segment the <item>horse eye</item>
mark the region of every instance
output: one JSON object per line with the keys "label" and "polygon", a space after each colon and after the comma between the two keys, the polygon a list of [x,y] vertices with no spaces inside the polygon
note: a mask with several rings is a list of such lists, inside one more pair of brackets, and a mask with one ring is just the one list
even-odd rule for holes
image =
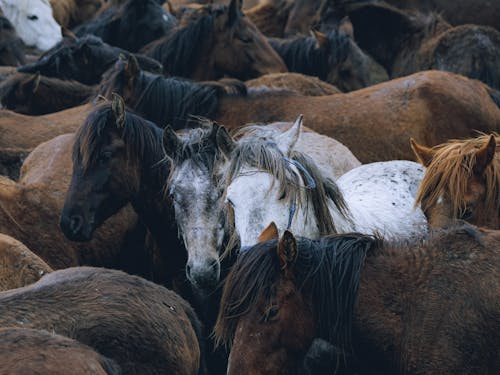
{"label": "horse eye", "polygon": [[100,159],[103,161],[111,159],[112,155],[112,152],[110,151],[105,151],[100,154]]}
{"label": "horse eye", "polygon": [[470,208],[466,208],[463,212],[460,217],[463,220],[468,220],[472,218],[473,214],[473,210]]}
{"label": "horse eye", "polygon": [[252,42],[252,38],[248,36],[242,35],[237,35],[237,38],[242,42],[247,44]]}
{"label": "horse eye", "polygon": [[226,201],[230,206],[234,208],[235,205],[234,204],[230,199],[227,199]]}
{"label": "horse eye", "polygon": [[278,315],[279,311],[278,307],[274,306],[272,306],[266,313],[264,317],[264,322],[266,322],[266,323],[274,319]]}
{"label": "horse eye", "polygon": [[286,192],[284,191],[278,199],[279,200],[281,201],[282,200],[286,198]]}
{"label": "horse eye", "polygon": [[36,15],[31,15],[27,17],[29,20],[34,21],[38,20],[38,16]]}

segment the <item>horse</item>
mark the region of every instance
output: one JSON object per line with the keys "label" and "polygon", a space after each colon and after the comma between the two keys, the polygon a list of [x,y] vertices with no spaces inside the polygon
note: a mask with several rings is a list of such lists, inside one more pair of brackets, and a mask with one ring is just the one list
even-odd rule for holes
{"label": "horse", "polygon": [[[184,241],[188,255],[186,274],[191,283],[199,288],[211,288],[219,279],[221,266],[219,260],[224,248],[233,246],[229,239],[230,221],[226,220],[223,203],[223,192],[221,188],[222,173],[227,164],[224,151],[232,140],[226,130],[210,121],[202,127],[178,135],[168,126],[163,133],[163,144],[166,155],[171,159],[172,167],[166,184],[170,199],[173,203],[178,230]],[[358,161],[346,147],[333,139],[318,134],[307,129],[301,130],[302,119],[300,117],[292,128],[289,123],[277,123],[264,126],[246,126],[240,135],[249,142],[271,142],[285,145],[289,138],[298,137],[297,147],[312,156],[318,163],[322,171],[335,179],[347,171],[360,165]]]}
{"label": "horse", "polygon": [[312,158],[309,149],[296,149],[300,123],[283,135],[282,144],[252,138],[235,141],[227,138],[223,151],[230,163],[224,168],[221,185],[224,189],[224,199],[234,224],[234,235],[238,237],[242,250],[256,243],[259,235],[272,220],[282,234],[285,229],[290,229],[300,235],[313,238],[323,235],[356,231],[369,234],[375,233],[394,238],[411,238],[419,236],[427,231],[427,222],[420,208],[414,209],[414,199],[424,172],[420,164],[410,161],[397,161],[376,162],[358,166],[336,176],[329,174]]}
{"label": "horse", "polygon": [[286,67],[284,63],[253,23],[243,16],[241,9],[241,0],[231,0],[229,6],[222,5],[218,6],[207,5],[193,12],[189,17],[189,22],[185,22],[170,31],[166,36],[155,41],[144,47],[141,52],[161,62],[167,75],[184,77],[196,80],[211,80],[223,77],[225,75],[244,80],[254,78],[264,74],[286,72]]}
{"label": "horse", "polygon": [[14,73],[0,83],[0,101],[2,108],[11,110],[18,113],[35,116],[57,112],[84,104],[90,101],[95,95],[96,87],[85,85],[76,81],[70,81],[42,76],[39,74]]}
{"label": "horse", "polygon": [[136,60],[132,55],[126,61],[119,59],[115,64],[104,76],[98,91],[99,95],[111,100],[114,92],[122,96],[127,106],[145,118],[162,127],[169,124],[176,129],[192,127],[199,124],[192,116],[211,117],[216,110],[218,102],[225,95],[243,95],[247,92],[245,85],[235,80],[199,82],[195,82],[186,79],[173,77],[166,78],[162,75],[150,74],[141,70]]}
{"label": "horse", "polygon": [[140,219],[149,231],[159,251],[152,264],[154,281],[170,286],[177,281],[177,286],[183,288],[179,281],[185,280],[184,271],[186,260],[185,248],[178,237],[172,204],[163,200],[163,187],[169,172],[169,165],[165,162],[162,147],[162,130],[152,123],[130,112],[124,112],[121,99],[115,97],[113,102],[103,104],[93,110],[79,128],[72,145],[72,155],[73,165],[71,177],[64,200],[64,205],[61,211],[60,226],[65,236],[72,241],[87,242],[95,236],[94,232],[118,212],[130,203]]}
{"label": "horse", "polygon": [[417,12],[403,11],[383,3],[367,3],[363,4],[346,5],[346,11],[354,27],[354,34],[359,46],[374,57],[387,71],[392,78],[404,76],[421,70],[436,69],[448,71],[464,75],[468,77],[480,80],[493,88],[500,89],[500,31],[487,26],[469,25],[464,25],[453,27],[436,14],[425,15]]}
{"label": "horse", "polygon": [[[293,2],[286,0],[263,0],[254,6],[246,9],[244,12],[245,16],[249,18],[258,29],[263,34],[267,37],[275,37],[280,38],[284,36],[284,29],[289,16],[290,10],[293,6]],[[247,1],[243,1],[244,5],[246,6]]]}
{"label": "horse", "polygon": [[105,4],[107,0],[49,0],[52,7],[55,20],[62,26],[68,29],[72,29],[76,26],[93,18],[101,8]]}
{"label": "horse", "polygon": [[11,22],[22,41],[29,47],[35,47],[43,51],[50,49],[62,39],[62,33],[60,25],[54,19],[52,15],[52,9],[48,0],[0,0],[0,7],[5,17]]}
{"label": "horse", "polygon": [[[106,43],[133,52],[139,51],[142,47],[151,42],[166,35],[169,30],[175,26],[177,19],[163,9],[157,0],[129,0],[119,6],[109,8],[97,17],[77,27],[75,30],[76,35],[82,37],[88,34],[92,34],[101,38]],[[127,34],[126,38],[122,37]]]}
{"label": "horse", "polygon": [[174,292],[139,277],[130,275],[121,271],[88,267],[76,267],[52,272],[32,285],[0,293],[0,326],[47,330],[74,339],[119,364],[123,374],[167,374],[190,375],[205,374],[203,342],[201,336],[201,325],[190,305]]}
{"label": "horse", "polygon": [[29,116],[6,110],[0,110],[0,132],[2,135],[0,138],[0,173],[9,177],[17,180],[19,176],[19,171],[24,160],[28,155],[32,151],[40,144],[50,140],[60,135],[75,132],[93,106],[87,104],[58,112],[41,116]]}
{"label": "horse", "polygon": [[420,185],[416,199],[416,204],[421,206],[431,226],[436,227],[441,227],[449,225],[456,220],[465,220],[473,224],[494,229],[500,229],[500,153],[497,148],[500,143],[500,138],[495,135],[482,135],[478,137],[460,140],[453,140],[431,148],[420,145],[411,139],[411,146],[420,163],[426,167],[426,172]]}
{"label": "horse", "polygon": [[313,130],[336,139],[350,149],[362,163],[397,159],[406,160],[416,160],[408,145],[409,137],[430,146],[444,142],[452,138],[473,136],[476,130],[488,133],[500,130],[500,102],[494,102],[494,94],[490,88],[480,82],[447,72],[429,70],[345,94],[317,97],[308,97],[279,93],[265,92],[254,95],[221,97],[215,112],[210,118],[230,129],[238,128],[247,123],[269,123],[277,121],[293,121],[299,113],[304,114]]}
{"label": "horse", "polygon": [[317,0],[295,0],[290,10],[287,22],[286,22],[284,30],[284,36],[288,37],[300,35],[306,35],[318,19],[318,12],[319,12],[323,1]]}
{"label": "horse", "polygon": [[498,280],[500,276],[500,234],[496,231],[478,229],[468,224],[436,232],[423,240],[408,243],[394,242],[356,233],[323,237],[316,240],[297,237],[287,230],[278,240],[276,231],[265,234],[263,241],[238,257],[226,280],[217,323],[214,333],[218,342],[231,347],[228,374],[291,374],[314,337],[321,337],[333,346],[326,374],[338,371],[343,373],[426,374],[459,373],[463,374],[496,373],[500,370],[499,350],[500,314]]}
{"label": "horse", "polygon": [[[113,47],[105,43],[100,38],[89,35],[81,38],[68,37],[48,51],[43,54],[36,62],[28,64],[18,68],[18,72],[36,74],[38,72],[44,76],[53,77],[65,80],[75,80],[84,84],[90,85],[99,84],[102,74],[116,62],[121,54],[129,57],[130,53],[117,47]],[[142,69],[153,72],[162,72],[161,64],[155,60],[136,54],[135,56]]]}
{"label": "horse", "polygon": [[415,0],[384,0],[388,3],[395,6],[405,8],[416,9],[424,12],[435,11],[439,12],[447,21],[454,25],[467,24],[487,25],[500,30],[500,8],[499,3],[482,0],[456,0],[452,1],[446,0],[429,0],[425,1]]}
{"label": "horse", "polygon": [[290,72],[296,72],[318,77],[322,80],[337,86],[343,91],[353,91],[371,85],[371,78],[369,72],[369,59],[357,45],[348,29],[342,25],[325,33],[313,30],[311,36],[302,36],[286,39],[270,39],[270,44],[282,58]]}
{"label": "horse", "polygon": [[272,74],[268,74],[252,80],[244,81],[250,93],[260,90],[280,90],[289,91],[300,95],[309,96],[318,96],[331,95],[342,92],[338,88],[319,79],[319,78],[297,73],[276,73]]}
{"label": "horse", "polygon": [[135,273],[145,277],[151,277],[151,257],[141,249],[144,247],[144,231],[131,207],[127,207],[112,218],[95,233],[93,241],[86,243],[77,243],[67,240],[59,228],[60,213],[64,203],[64,195],[69,185],[71,176],[71,149],[73,134],[60,136],[37,147],[24,162],[18,183],[5,177],[0,176],[0,232],[15,238],[23,243],[53,269],[57,269],[85,265],[122,269],[130,273]]}
{"label": "horse", "polygon": [[52,268],[44,261],[30,250],[23,244],[17,240],[4,234],[0,234],[0,291],[18,288],[27,285],[31,284],[39,280],[45,274],[52,272]]}
{"label": "horse", "polygon": [[19,374],[62,375],[66,374],[69,367],[74,375],[81,375],[93,374],[100,375],[119,375],[121,371],[118,365],[113,361],[100,355],[89,347],[69,338],[46,331],[21,328],[0,328],[0,351],[2,355],[0,366],[2,374]]}
{"label": "horse", "polygon": [[0,66],[17,66],[25,64],[26,62],[23,42],[17,34],[13,26],[8,19],[0,15]]}

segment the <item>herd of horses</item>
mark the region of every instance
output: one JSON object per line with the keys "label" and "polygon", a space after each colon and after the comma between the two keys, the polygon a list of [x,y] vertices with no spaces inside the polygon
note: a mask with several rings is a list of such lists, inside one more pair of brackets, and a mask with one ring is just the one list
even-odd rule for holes
{"label": "herd of horses", "polygon": [[145,374],[213,375],[434,374],[498,374],[500,363],[500,3],[483,0],[244,0],[0,0],[0,374]]}

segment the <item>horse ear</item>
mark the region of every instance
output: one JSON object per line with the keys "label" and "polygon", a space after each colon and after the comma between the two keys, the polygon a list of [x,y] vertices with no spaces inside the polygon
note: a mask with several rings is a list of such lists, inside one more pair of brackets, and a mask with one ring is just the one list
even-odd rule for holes
{"label": "horse ear", "polygon": [[125,104],[122,98],[122,97],[115,93],[112,93],[112,100],[111,107],[112,111],[115,121],[116,127],[120,129],[124,127],[125,121]]}
{"label": "horse ear", "polygon": [[315,46],[318,50],[319,49],[327,45],[329,42],[327,35],[317,30],[313,29],[310,30],[311,36],[315,38]]}
{"label": "horse ear", "polygon": [[22,85],[23,89],[29,90],[33,93],[34,93],[38,90],[41,78],[41,76],[40,72],[37,72],[37,73],[31,76],[27,79],[25,81],[21,82],[21,87]]}
{"label": "horse ear", "polygon": [[494,135],[490,135],[488,141],[476,152],[475,157],[475,164],[473,169],[475,174],[478,176],[481,176],[492,161],[495,155],[496,149],[496,141]]}
{"label": "horse ear", "polygon": [[264,242],[271,240],[278,239],[279,237],[278,229],[275,223],[276,222],[271,222],[269,226],[259,235],[258,240],[259,243]]}
{"label": "horse ear", "polygon": [[420,145],[412,138],[410,138],[410,144],[413,151],[416,156],[418,161],[425,167],[429,166],[434,156],[434,151],[430,148]]}
{"label": "horse ear", "polygon": [[166,155],[172,159],[174,159],[177,155],[181,145],[181,141],[176,133],[169,124],[167,125],[164,130],[162,139],[163,143],[163,147]]}
{"label": "horse ear", "polygon": [[132,78],[136,77],[139,74],[140,70],[139,64],[137,59],[133,54],[129,54],[125,67],[124,73],[128,76],[126,77]]}
{"label": "horse ear", "polygon": [[277,142],[278,148],[282,151],[285,156],[290,156],[291,152],[296,144],[299,138],[302,124],[303,120],[303,115],[301,114],[297,118],[292,126],[287,131],[283,133],[277,138]]}
{"label": "horse ear", "polygon": [[339,28],[339,32],[340,32],[348,36],[352,39],[354,39],[354,33],[353,26],[349,18],[350,17],[344,17],[340,22]]}
{"label": "horse ear", "polygon": [[216,143],[217,147],[221,150],[226,157],[229,158],[236,145],[236,143],[232,137],[228,132],[225,127],[221,126],[220,126],[217,132],[216,137]]}
{"label": "horse ear", "polygon": [[289,230],[285,230],[284,235],[280,238],[277,249],[279,262],[280,260],[281,269],[286,272],[290,270],[293,266],[297,258],[298,254],[297,245],[296,240],[294,236]]}
{"label": "horse ear", "polygon": [[236,21],[241,17],[242,11],[242,0],[231,0],[230,4],[229,4],[227,20],[227,26],[229,27],[233,26]]}

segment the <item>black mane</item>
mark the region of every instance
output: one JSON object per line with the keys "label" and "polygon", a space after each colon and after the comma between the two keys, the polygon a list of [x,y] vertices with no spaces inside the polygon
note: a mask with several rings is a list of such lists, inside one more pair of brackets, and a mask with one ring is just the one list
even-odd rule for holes
{"label": "black mane", "polygon": [[[351,344],[351,329],[361,272],[367,253],[378,246],[379,240],[372,236],[353,233],[340,235],[329,236],[316,240],[297,238],[298,256],[293,268],[295,283],[303,290],[309,291],[316,306],[315,311],[318,324],[316,337],[320,337],[340,348],[348,352]],[[276,283],[282,272],[276,249],[278,241],[274,240],[255,245],[252,249],[239,255],[237,262],[232,268],[226,280],[224,294],[222,298],[218,324],[215,329],[218,341],[230,345],[235,331],[238,317],[247,313],[261,300],[270,302],[272,297],[272,285]]]}
{"label": "black mane", "polygon": [[185,25],[174,28],[164,37],[147,45],[142,51],[146,55],[160,61],[163,65],[165,73],[173,76],[190,77],[197,66],[201,57],[205,54],[207,49],[213,44],[214,24],[216,18],[227,10],[227,6],[207,6],[200,10],[204,13],[193,19]]}

